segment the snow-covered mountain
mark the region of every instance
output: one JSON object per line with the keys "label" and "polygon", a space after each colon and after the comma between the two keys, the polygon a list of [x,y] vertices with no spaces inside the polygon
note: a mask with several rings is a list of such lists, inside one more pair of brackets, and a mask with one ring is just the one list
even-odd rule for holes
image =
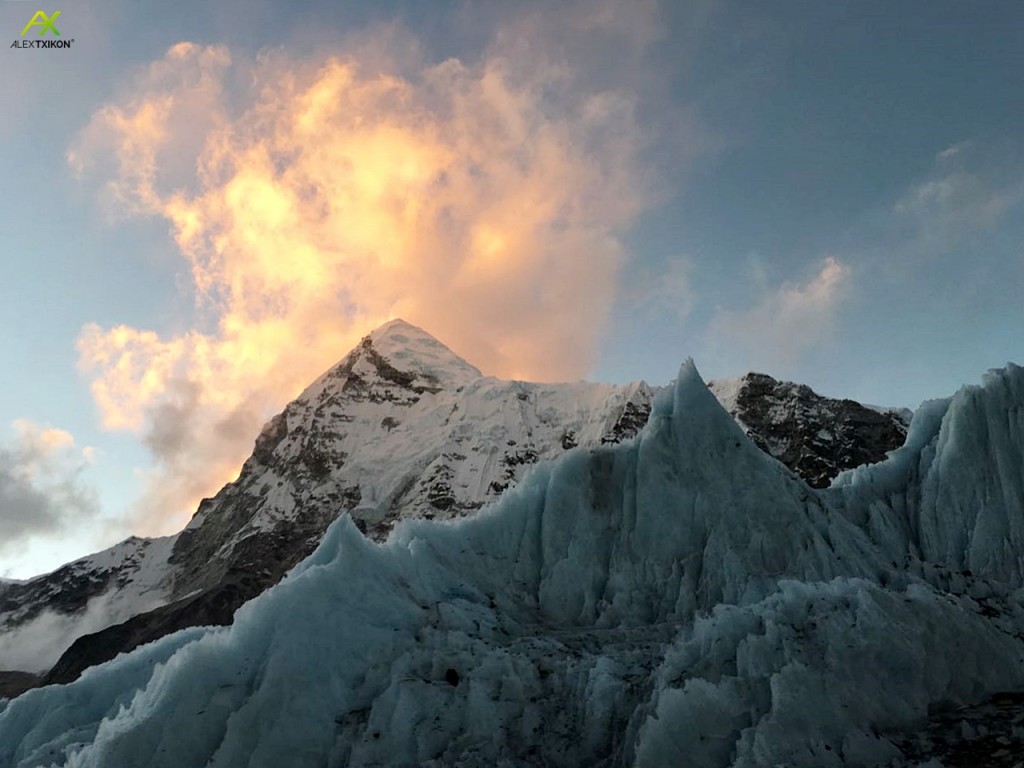
{"label": "snow-covered mountain", "polygon": [[[614,443],[633,436],[646,421],[654,391],[642,382],[619,386],[592,383],[548,384],[503,381],[485,376],[425,332],[402,321],[392,321],[371,334],[266,425],[238,479],[201,505],[187,528],[176,536],[154,541],[134,538],[29,582],[0,587],[0,669],[44,671],[57,662],[48,679],[67,682],[89,665],[174,630],[199,623],[227,624],[238,606],[278,580],[316,546],[329,524],[346,511],[371,538],[384,539],[397,520],[408,518],[444,519],[471,514],[515,484],[532,464],[554,458],[572,447]],[[76,637],[85,635],[65,658],[57,659]]]}
{"label": "snow-covered mountain", "polygon": [[[201,505],[188,527],[177,536],[156,540],[134,538],[26,583],[0,586],[0,669],[46,672],[50,682],[69,682],[89,666],[186,626],[229,623],[238,607],[274,583],[312,551],[331,522],[344,512],[371,538],[382,541],[400,519],[448,519],[470,515],[520,481],[528,467],[556,458],[572,448],[614,444],[633,437],[647,422],[655,389],[642,382],[621,386],[588,383],[542,384],[503,381],[485,376],[428,334],[400,320],[378,328],[265,426],[238,479]],[[897,416],[879,414],[852,402],[822,399],[807,388],[750,373],[741,379],[712,383],[712,390],[755,442],[814,485],[823,485],[843,469],[879,459],[903,443],[906,428]]]}
{"label": "snow-covered mountain", "polygon": [[996,692],[1024,690],[1024,371],[1011,365],[947,400],[928,403],[915,414],[906,444],[883,462],[844,473],[829,489],[815,490],[752,443],[687,363],[673,386],[657,395],[647,427],[632,441],[574,450],[541,465],[484,513],[445,523],[417,520],[398,524],[382,546],[361,535],[351,514],[336,520],[315,552],[278,584],[241,609],[231,627],[188,629],[89,671],[73,684],[33,690],[0,707],[0,764],[15,766],[436,766],[763,766],[909,766],[900,746],[940,708],[976,704]]}

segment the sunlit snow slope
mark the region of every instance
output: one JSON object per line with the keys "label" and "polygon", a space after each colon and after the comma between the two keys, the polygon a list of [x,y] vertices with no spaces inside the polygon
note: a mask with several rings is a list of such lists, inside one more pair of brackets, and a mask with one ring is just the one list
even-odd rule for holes
{"label": "sunlit snow slope", "polygon": [[635,441],[571,452],[552,464],[539,466],[490,510],[460,522],[402,522],[383,546],[366,540],[347,516],[337,520],[316,552],[279,584],[241,609],[232,627],[177,633],[85,673],[77,683],[30,691],[0,710],[0,764],[15,766],[625,766],[867,766],[901,764],[891,735],[920,727],[932,702],[974,702],[992,691],[1024,688],[1024,615],[1017,541],[1023,523],[1024,370],[1012,366],[916,414],[907,446],[884,463],[846,475],[835,488],[815,492],[750,442],[687,363],[673,388],[657,397],[649,424]]}

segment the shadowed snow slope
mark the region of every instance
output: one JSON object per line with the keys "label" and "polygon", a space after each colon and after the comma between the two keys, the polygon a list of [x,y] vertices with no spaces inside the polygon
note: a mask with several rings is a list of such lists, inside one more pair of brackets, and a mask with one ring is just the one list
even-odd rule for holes
{"label": "shadowed snow slope", "polygon": [[[908,446],[881,465],[845,476],[837,487],[817,493],[751,444],[687,362],[673,387],[657,396],[647,428],[635,439],[618,445],[574,451],[536,468],[492,509],[464,521],[400,523],[384,546],[366,540],[347,516],[336,521],[317,550],[276,586],[240,610],[232,627],[177,633],[88,671],[75,684],[32,690],[0,709],[0,764],[15,766],[485,766],[865,766],[901,764],[898,750],[886,735],[921,727],[931,703],[976,701],[993,691],[1024,687],[1019,564],[1011,555],[1021,521],[1022,370],[1011,367],[916,415]],[[979,572],[949,577],[950,567],[977,564]]]}

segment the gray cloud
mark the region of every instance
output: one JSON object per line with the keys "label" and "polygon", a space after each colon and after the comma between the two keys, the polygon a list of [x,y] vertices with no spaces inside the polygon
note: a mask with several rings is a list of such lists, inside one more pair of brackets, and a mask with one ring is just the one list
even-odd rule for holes
{"label": "gray cloud", "polygon": [[187,449],[190,437],[194,429],[199,405],[200,387],[194,382],[177,380],[169,383],[164,399],[152,407],[150,419],[143,437],[144,444],[157,459],[164,462],[172,461]]}
{"label": "gray cloud", "polygon": [[24,420],[14,422],[15,438],[5,446],[0,446],[0,555],[15,551],[31,538],[57,533],[70,524],[95,516],[99,510],[98,494],[80,477],[91,457],[91,450],[77,447],[72,436],[61,430],[40,426]]}

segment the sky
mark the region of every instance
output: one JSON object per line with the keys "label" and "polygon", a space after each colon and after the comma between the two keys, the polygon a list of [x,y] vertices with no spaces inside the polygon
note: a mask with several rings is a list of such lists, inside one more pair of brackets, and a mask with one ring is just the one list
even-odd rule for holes
{"label": "sky", "polygon": [[[86,0],[46,8],[28,0],[0,1],[0,327],[0,578],[27,578],[132,535],[167,535],[181,529],[199,502],[236,476],[262,424],[374,327],[397,316],[424,327],[488,374],[521,379],[668,382],[689,355],[707,380],[755,370],[868,403],[910,407],[978,381],[986,369],[1023,361],[1024,98],[1024,6],[1013,2],[844,3],[617,0],[303,3]],[[9,47],[18,40],[70,40],[60,49]],[[41,8],[60,36],[38,24],[21,32]]]}

